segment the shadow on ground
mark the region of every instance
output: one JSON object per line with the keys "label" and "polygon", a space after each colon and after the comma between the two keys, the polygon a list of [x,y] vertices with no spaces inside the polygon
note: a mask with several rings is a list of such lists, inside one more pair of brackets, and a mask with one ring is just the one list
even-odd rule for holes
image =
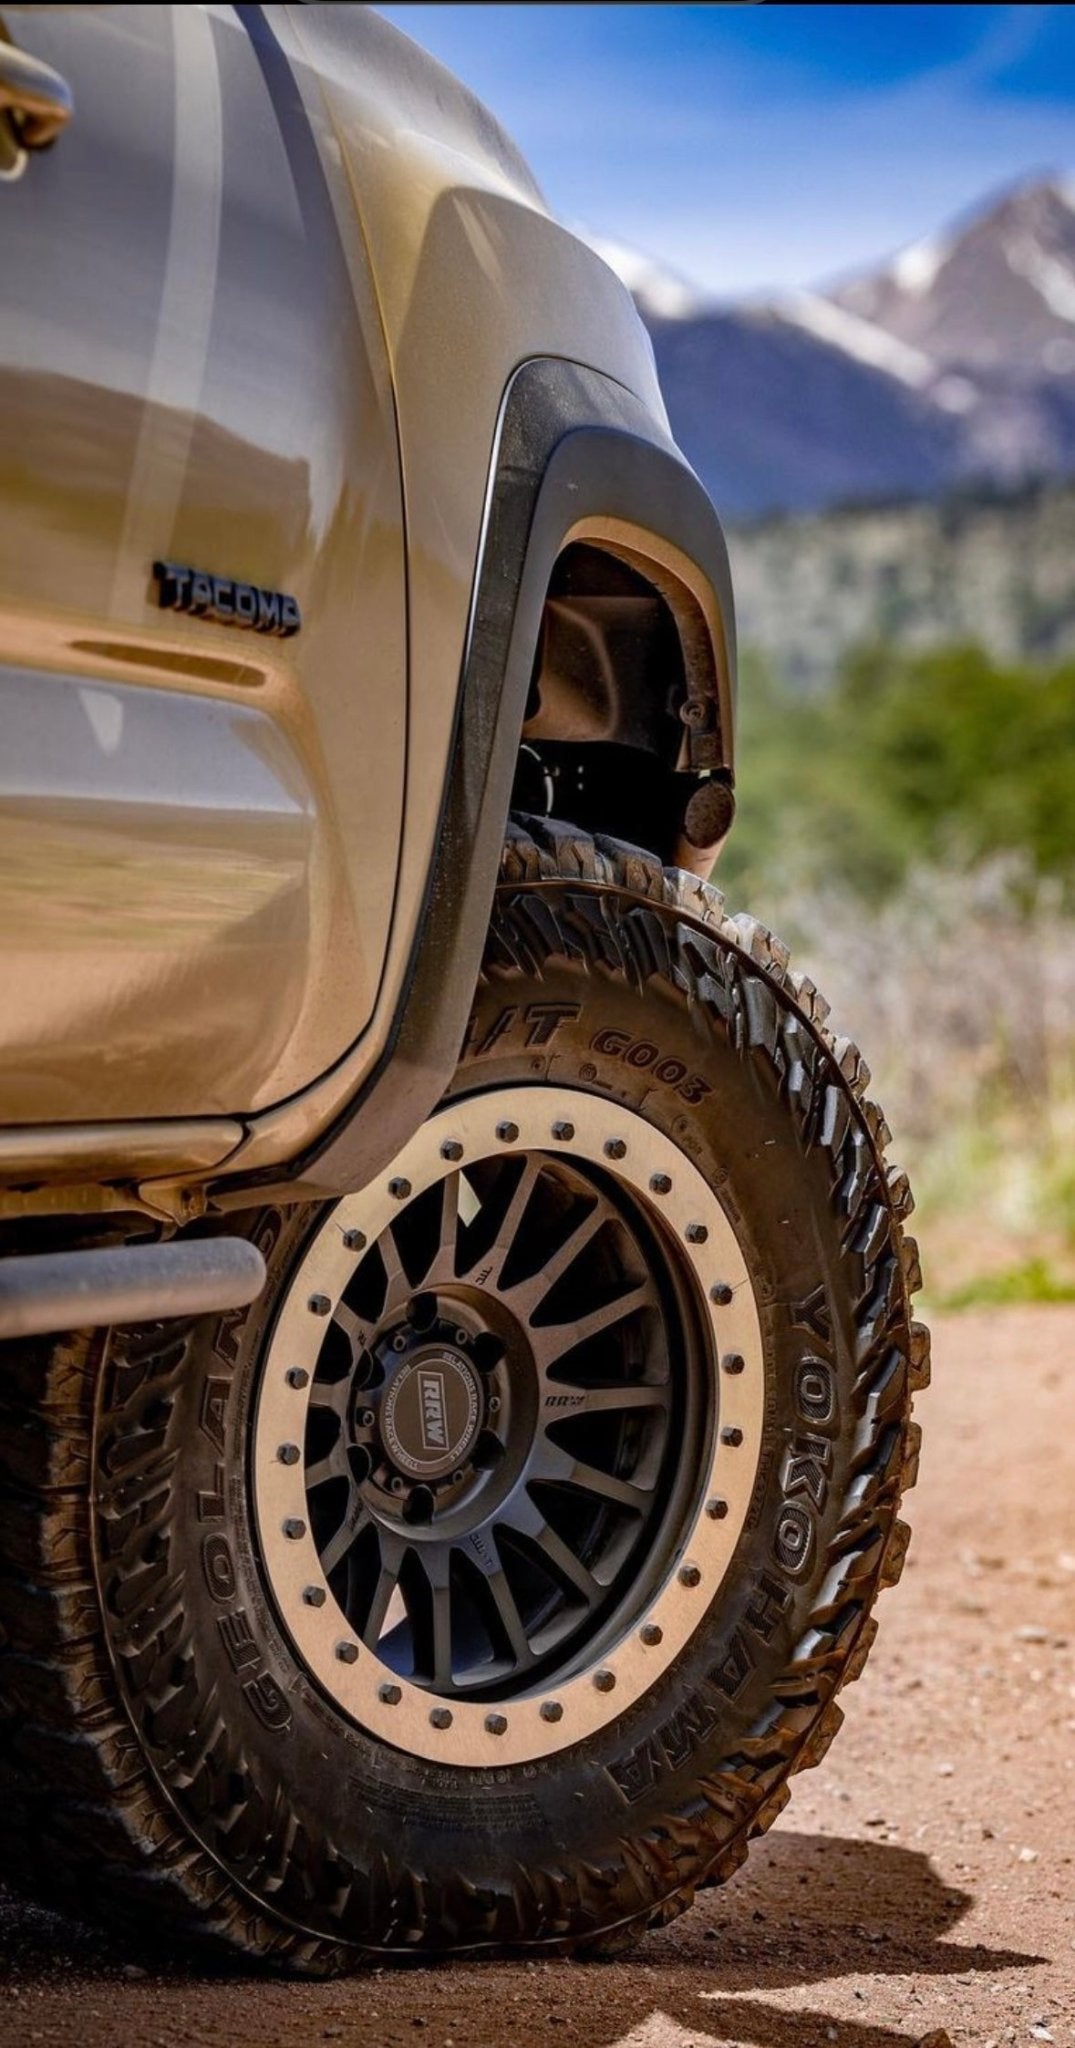
{"label": "shadow on ground", "polygon": [[705,1894],[691,1913],[613,1962],[582,1964],[524,1957],[381,1970],[326,1984],[286,1982],[134,1946],[0,1894],[0,2040],[61,2041],[77,2024],[80,2046],[226,2038],[231,2043],[307,2043],[322,2039],[374,2044],[424,2041],[431,2048],[501,2048],[519,2042],[602,2048],[631,2036],[633,2048],[692,2048],[726,2040],[766,2048],[810,2048],[837,2040],[847,2048],[888,2048],[920,2038],[911,2010],[899,2026],[872,2022],[869,1998],[860,2019],[834,2018],[809,1998],[790,2009],[786,1992],[847,1976],[872,1978],[880,2002],[884,1978],[933,1979],[1029,1968],[1045,1959],[1029,1953],[964,1943],[953,1937],[973,1898],[941,1883],[925,1854],[890,1844],[785,1832],[758,1846],[747,1872],[722,1890]]}

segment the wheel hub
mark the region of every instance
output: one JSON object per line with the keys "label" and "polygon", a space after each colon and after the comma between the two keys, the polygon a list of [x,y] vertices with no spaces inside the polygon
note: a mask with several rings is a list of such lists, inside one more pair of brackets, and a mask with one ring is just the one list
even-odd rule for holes
{"label": "wheel hub", "polygon": [[717,1197],[679,1147],[634,1113],[579,1091],[537,1087],[495,1091],[454,1104],[422,1127],[384,1181],[343,1200],[324,1221],[295,1272],[266,1355],[255,1421],[254,1482],[261,1552],[270,1590],[302,1661],[339,1708],[372,1733],[425,1756],[474,1766],[546,1755],[622,1714],[681,1650],[717,1590],[745,1521],[760,1451],[764,1390],[759,1322],[743,1256]]}

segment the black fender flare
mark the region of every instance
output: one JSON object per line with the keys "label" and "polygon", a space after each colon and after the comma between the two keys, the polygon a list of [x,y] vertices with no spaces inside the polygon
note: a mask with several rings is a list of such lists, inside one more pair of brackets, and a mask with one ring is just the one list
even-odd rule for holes
{"label": "black fender flare", "polygon": [[462,668],[453,741],[432,862],[402,994],[387,1042],[372,1073],[329,1131],[291,1166],[305,1194],[331,1196],[365,1184],[388,1165],[437,1102],[451,1078],[461,1050],[482,959],[546,594],[556,559],[579,522],[605,521],[631,528],[684,560],[710,595],[710,617],[718,621],[708,655],[722,700],[713,717],[720,763],[731,766],[731,716],[734,686],[734,618],[727,550],[719,520],[701,484],[651,412],[625,388],[596,372],[559,359],[531,359],[515,372],[501,405]]}

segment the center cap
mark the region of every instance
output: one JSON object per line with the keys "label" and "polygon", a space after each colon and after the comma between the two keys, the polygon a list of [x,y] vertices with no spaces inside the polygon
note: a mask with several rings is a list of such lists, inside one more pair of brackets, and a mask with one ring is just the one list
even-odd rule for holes
{"label": "center cap", "polygon": [[379,1413],[383,1443],[393,1463],[402,1471],[422,1480],[445,1476],[465,1461],[477,1434],[482,1409],[478,1378],[464,1359],[448,1348],[436,1347],[413,1356],[392,1379]]}

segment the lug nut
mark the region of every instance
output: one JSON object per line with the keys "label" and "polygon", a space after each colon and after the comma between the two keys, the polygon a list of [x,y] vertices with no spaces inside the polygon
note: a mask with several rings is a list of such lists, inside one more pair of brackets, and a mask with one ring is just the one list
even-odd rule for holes
{"label": "lug nut", "polygon": [[517,1142],[519,1135],[519,1127],[512,1121],[503,1121],[496,1126],[496,1136],[499,1141],[506,1144],[513,1144]]}
{"label": "lug nut", "polygon": [[394,1199],[402,1201],[408,1199],[411,1193],[411,1184],[405,1177],[393,1177],[388,1184],[388,1192]]}
{"label": "lug nut", "polygon": [[461,1346],[466,1346],[470,1340],[469,1332],[460,1327],[455,1330],[454,1337],[454,1341]]}
{"label": "lug nut", "polygon": [[370,1408],[365,1408],[359,1413],[358,1422],[360,1427],[368,1429],[373,1428],[375,1424],[375,1412]]}
{"label": "lug nut", "polygon": [[336,1649],[336,1655],[338,1660],[346,1664],[354,1664],[358,1659],[359,1653],[357,1645],[352,1642],[344,1641],[337,1644]]}
{"label": "lug nut", "polygon": [[453,1717],[451,1711],[443,1707],[436,1707],[430,1713],[429,1718],[431,1726],[438,1730],[445,1730],[451,1726]]}
{"label": "lug nut", "polygon": [[393,1706],[400,1703],[402,1696],[401,1689],[397,1684],[385,1683],[378,1688],[378,1699],[385,1705]]}
{"label": "lug nut", "polygon": [[296,1444],[288,1442],[280,1445],[277,1454],[279,1461],[283,1464],[289,1466],[296,1464],[301,1456],[299,1448]]}
{"label": "lug nut", "polygon": [[651,1176],[649,1185],[652,1192],[659,1195],[666,1195],[671,1192],[672,1184],[671,1178],[667,1175],[662,1173],[658,1173]]}
{"label": "lug nut", "polygon": [[730,1304],[733,1298],[733,1289],[726,1282],[720,1282],[713,1285],[710,1289],[710,1298],[716,1305],[725,1306]]}
{"label": "lug nut", "polygon": [[569,1142],[575,1137],[575,1127],[570,1121],[558,1120],[551,1125],[551,1134],[554,1139],[560,1142]]}
{"label": "lug nut", "polygon": [[353,1251],[360,1251],[366,1248],[367,1239],[364,1233],[357,1229],[348,1229],[343,1232],[342,1240],[344,1248]]}
{"label": "lug nut", "polygon": [[390,1481],[390,1489],[394,1495],[402,1495],[406,1490],[406,1482],[400,1475],[394,1475]]}
{"label": "lug nut", "polygon": [[463,1156],[463,1145],[455,1140],[447,1140],[440,1146],[440,1155],[445,1161],[454,1162],[460,1160]]}
{"label": "lug nut", "polygon": [[706,1503],[706,1514],[710,1519],[719,1520],[726,1518],[728,1513],[728,1504],[726,1500],[715,1496]]}
{"label": "lug nut", "polygon": [[557,1723],[563,1718],[563,1708],[560,1702],[553,1700],[546,1700],[540,1708],[540,1716],[546,1723]]}
{"label": "lug nut", "polygon": [[305,1522],[298,1518],[288,1517],[283,1522],[283,1534],[290,1540],[299,1540],[305,1536],[306,1528]]}
{"label": "lug nut", "polygon": [[611,1670],[601,1669],[594,1674],[593,1683],[598,1692],[607,1693],[614,1689],[616,1682],[615,1675]]}
{"label": "lug nut", "polygon": [[608,1140],[605,1144],[604,1150],[607,1157],[614,1160],[621,1160],[626,1156],[627,1148],[626,1143],[621,1139],[616,1138]]}
{"label": "lug nut", "polygon": [[742,1355],[734,1351],[725,1355],[722,1359],[722,1367],[725,1373],[733,1376],[741,1374],[745,1368],[745,1361]]}
{"label": "lug nut", "polygon": [[308,1300],[308,1309],[311,1314],[321,1317],[328,1316],[331,1311],[331,1302],[328,1296],[318,1293],[310,1296]]}
{"label": "lug nut", "polygon": [[494,1736],[501,1736],[506,1733],[508,1724],[506,1717],[502,1714],[493,1712],[488,1714],[485,1718],[485,1729]]}
{"label": "lug nut", "polygon": [[397,1331],[392,1339],[392,1349],[398,1353],[403,1351],[406,1347],[407,1341],[406,1334],[402,1331]]}
{"label": "lug nut", "polygon": [[303,1594],[303,1603],[314,1608],[325,1605],[326,1595],[324,1589],[318,1586],[312,1585],[305,1588]]}
{"label": "lug nut", "polygon": [[303,1368],[296,1367],[288,1370],[285,1376],[287,1384],[293,1389],[300,1390],[306,1387],[309,1382],[309,1373]]}
{"label": "lug nut", "polygon": [[693,1244],[704,1244],[708,1238],[708,1229],[704,1224],[693,1222],[687,1225],[684,1233],[686,1241]]}
{"label": "lug nut", "polygon": [[721,1429],[721,1439],[724,1444],[733,1447],[740,1447],[743,1441],[743,1432],[741,1428],[729,1426]]}
{"label": "lug nut", "polygon": [[490,1395],[487,1405],[489,1415],[495,1415],[499,1413],[501,1408],[501,1401],[499,1395]]}
{"label": "lug nut", "polygon": [[663,1639],[663,1631],[657,1624],[647,1623],[640,1629],[640,1640],[646,1647],[654,1647],[660,1644]]}
{"label": "lug nut", "polygon": [[701,1571],[694,1563],[686,1563],[680,1569],[678,1574],[679,1582],[686,1587],[695,1587],[701,1582]]}
{"label": "lug nut", "polygon": [[458,1469],[452,1472],[451,1478],[453,1485],[461,1485],[465,1477],[465,1473],[462,1469]]}

